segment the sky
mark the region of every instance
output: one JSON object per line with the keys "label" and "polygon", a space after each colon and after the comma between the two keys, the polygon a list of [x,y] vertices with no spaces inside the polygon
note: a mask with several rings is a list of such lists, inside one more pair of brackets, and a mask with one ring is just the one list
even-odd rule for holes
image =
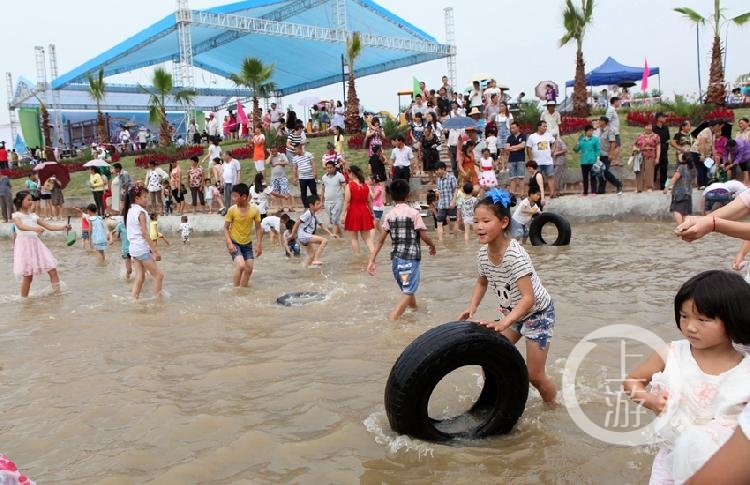
{"label": "sky", "polygon": [[[575,45],[560,47],[563,0],[487,1],[462,2],[443,0],[376,0],[380,5],[425,31],[441,42],[446,42],[443,7],[454,7],[456,30],[458,85],[464,88],[473,74],[484,72],[492,73],[499,82],[508,85],[512,96],[523,90],[529,95],[537,83],[547,79],[563,84],[575,75]],[[5,72],[11,72],[15,82],[21,75],[35,81],[34,45],[56,44],[59,74],[64,74],[152,24],[175,9],[175,0],[114,0],[98,2],[91,0],[25,0],[3,3],[3,27],[0,31],[0,60]],[[600,64],[610,55],[625,65],[641,67],[647,58],[649,66],[661,68],[661,89],[666,96],[673,97],[675,93],[695,93],[698,87],[695,25],[673,11],[674,7],[687,6],[707,16],[712,15],[713,2],[709,0],[598,0],[595,4],[592,24],[586,33],[583,49],[587,72]],[[358,94],[368,110],[397,110],[397,91],[411,89],[412,75],[425,82],[429,88],[438,86],[442,75],[447,73],[447,61],[440,60],[362,78],[357,81]],[[750,28],[749,24],[743,27],[723,26],[721,33],[727,44],[727,80],[734,80],[738,75],[750,72],[750,58],[741,51],[740,45],[750,45]],[[283,98],[283,106],[294,105],[305,95],[341,99],[342,87],[338,84]],[[700,60],[705,90],[713,28],[706,24],[700,34]],[[733,17],[750,9],[748,0],[722,0],[727,17]],[[116,82],[147,83],[148,72],[141,72],[115,77]],[[190,8],[201,9],[226,4],[232,0],[190,0]],[[0,91],[0,126],[8,123],[6,88]],[[195,83],[211,82],[211,77],[198,74]],[[659,86],[658,77],[651,77],[650,88]]]}

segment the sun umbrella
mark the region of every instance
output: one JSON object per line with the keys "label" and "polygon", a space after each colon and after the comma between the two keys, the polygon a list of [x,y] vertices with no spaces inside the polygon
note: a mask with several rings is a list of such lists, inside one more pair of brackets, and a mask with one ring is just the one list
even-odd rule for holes
{"label": "sun umbrella", "polygon": [[484,72],[482,73],[478,73],[473,75],[470,79],[472,82],[477,81],[489,81],[490,79],[494,79],[494,75],[489,73]]}
{"label": "sun umbrella", "polygon": [[110,167],[111,165],[104,160],[100,159],[94,159],[82,165],[85,167]]}
{"label": "sun umbrella", "polygon": [[624,88],[630,88],[635,86],[636,84],[635,82],[627,81],[626,81],[618,84],[619,87]]}
{"label": "sun umbrella", "polygon": [[547,85],[551,85],[557,94],[559,92],[557,84],[553,81],[546,80],[548,81],[540,81],[535,88],[535,93],[538,98],[542,99],[546,99],[546,95]]}
{"label": "sun umbrella", "polygon": [[34,171],[40,171],[44,168],[47,163],[48,162],[42,162],[40,163],[35,164],[32,169]]}
{"label": "sun umbrella", "polygon": [[448,129],[460,129],[473,128],[476,126],[477,122],[471,118],[465,117],[453,117],[455,118],[450,118],[443,123],[442,124],[443,128]]}
{"label": "sun umbrella", "polygon": [[317,104],[321,101],[319,97],[308,96],[303,98],[298,101],[298,105],[307,107],[308,106],[312,106]]}
{"label": "sun umbrella", "polygon": [[697,137],[705,128],[713,126],[719,124],[723,124],[721,135],[731,139],[731,134],[732,124],[725,121],[717,119],[712,120],[706,120],[702,122],[691,132],[692,136]]}
{"label": "sun umbrella", "polygon": [[49,178],[54,175],[60,183],[61,188],[65,188],[70,181],[70,176],[67,168],[65,165],[54,162],[45,162],[43,167],[39,172],[39,178],[42,185]]}

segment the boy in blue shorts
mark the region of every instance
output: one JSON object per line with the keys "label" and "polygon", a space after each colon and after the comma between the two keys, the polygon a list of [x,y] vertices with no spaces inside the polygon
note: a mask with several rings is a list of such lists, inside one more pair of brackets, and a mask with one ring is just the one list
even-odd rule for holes
{"label": "boy in blue shorts", "polygon": [[[231,190],[231,199],[233,204],[226,212],[225,218],[224,233],[228,251],[235,265],[233,281],[235,287],[247,287],[253,270],[254,258],[262,255],[262,245],[263,231],[260,223],[261,221],[260,212],[257,206],[249,204],[249,187],[242,182],[233,186]],[[253,248],[253,231],[255,235],[256,244]]]}
{"label": "boy in blue shorts", "polygon": [[407,204],[410,190],[408,181],[397,179],[390,185],[390,193],[395,205],[392,210],[384,216],[382,225],[383,231],[369,259],[367,270],[369,274],[374,276],[376,271],[375,260],[385,241],[386,237],[390,234],[392,240],[391,263],[393,274],[402,294],[389,316],[389,320],[396,320],[403,314],[407,307],[416,308],[417,304],[415,295],[420,281],[420,265],[421,255],[420,240],[425,242],[429,246],[429,255],[435,255],[436,251],[435,245],[427,234],[427,230],[418,210],[411,207]]}

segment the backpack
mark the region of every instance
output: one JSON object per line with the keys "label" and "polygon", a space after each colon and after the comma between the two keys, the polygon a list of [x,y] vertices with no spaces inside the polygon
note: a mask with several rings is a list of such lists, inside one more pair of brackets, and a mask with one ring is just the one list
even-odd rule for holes
{"label": "backpack", "polygon": [[591,172],[594,176],[603,178],[606,170],[606,166],[601,160],[597,160],[592,166],[591,168]]}

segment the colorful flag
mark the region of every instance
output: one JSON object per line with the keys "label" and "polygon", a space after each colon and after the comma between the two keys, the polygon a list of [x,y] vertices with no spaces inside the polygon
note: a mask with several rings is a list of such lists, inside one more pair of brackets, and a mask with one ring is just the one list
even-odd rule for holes
{"label": "colorful flag", "polygon": [[418,79],[415,77],[413,77],[413,97],[417,97],[417,94],[422,94],[422,91],[420,87],[420,83]]}
{"label": "colorful flag", "polygon": [[242,125],[247,125],[248,123],[248,119],[245,112],[242,104],[239,98],[237,100],[237,118],[238,122]]}
{"label": "colorful flag", "polygon": [[641,84],[641,90],[644,91],[648,90],[648,77],[650,76],[650,72],[647,60],[646,58],[645,60],[642,79]]}

